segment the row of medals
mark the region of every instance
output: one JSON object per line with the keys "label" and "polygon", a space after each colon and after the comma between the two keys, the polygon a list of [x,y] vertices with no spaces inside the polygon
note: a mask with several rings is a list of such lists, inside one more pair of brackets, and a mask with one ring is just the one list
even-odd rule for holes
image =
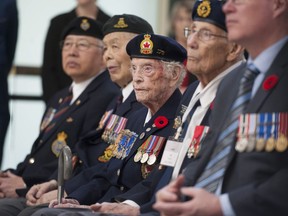
{"label": "row of medals", "polygon": [[271,137],[266,140],[264,138],[260,138],[256,139],[255,136],[247,137],[249,138],[243,137],[238,140],[240,141],[237,141],[235,149],[239,152],[245,152],[243,151],[252,152],[254,149],[259,152],[265,150],[266,152],[270,152],[274,150],[278,151],[279,152],[283,152],[287,149],[288,145],[288,141],[285,135],[281,134],[276,140],[274,137]]}
{"label": "row of medals", "polygon": [[157,159],[155,154],[153,152],[150,156],[148,152],[140,151],[138,151],[134,157],[134,162],[139,162],[139,161],[143,164],[147,162],[148,165],[153,165],[156,161]]}

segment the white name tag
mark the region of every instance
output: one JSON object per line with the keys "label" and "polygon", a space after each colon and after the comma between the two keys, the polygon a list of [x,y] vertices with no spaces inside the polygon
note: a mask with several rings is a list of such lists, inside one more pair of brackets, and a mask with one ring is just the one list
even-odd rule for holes
{"label": "white name tag", "polygon": [[173,140],[168,140],[165,146],[165,147],[161,160],[160,164],[165,166],[169,166],[174,167],[176,163],[178,157],[182,146],[182,142],[172,141]]}

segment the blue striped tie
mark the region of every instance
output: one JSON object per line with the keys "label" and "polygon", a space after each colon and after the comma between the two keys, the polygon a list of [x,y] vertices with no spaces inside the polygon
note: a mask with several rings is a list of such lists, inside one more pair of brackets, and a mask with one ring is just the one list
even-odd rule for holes
{"label": "blue striped tie", "polygon": [[218,137],[217,144],[213,152],[209,162],[206,167],[204,171],[196,183],[195,187],[204,188],[210,192],[215,192],[224,174],[227,164],[228,160],[228,156],[235,141],[239,115],[245,112],[245,109],[251,98],[253,84],[255,79],[259,73],[257,69],[253,64],[249,64],[241,79],[238,92],[237,97],[232,106],[229,113],[228,119],[225,123],[222,131]]}

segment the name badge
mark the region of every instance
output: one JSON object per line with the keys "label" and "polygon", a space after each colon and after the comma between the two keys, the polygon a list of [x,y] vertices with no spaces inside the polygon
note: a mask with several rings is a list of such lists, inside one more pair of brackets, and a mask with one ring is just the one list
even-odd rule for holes
{"label": "name badge", "polygon": [[174,167],[176,163],[179,153],[183,144],[184,143],[172,140],[168,140],[165,146],[165,147],[161,160],[160,164],[166,166]]}

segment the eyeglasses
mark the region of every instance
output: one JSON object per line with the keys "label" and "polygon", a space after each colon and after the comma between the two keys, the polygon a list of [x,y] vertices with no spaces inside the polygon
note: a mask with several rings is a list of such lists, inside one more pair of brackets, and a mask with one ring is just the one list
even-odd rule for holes
{"label": "eyeglasses", "polygon": [[147,76],[149,76],[156,70],[162,66],[157,66],[149,65],[149,64],[136,67],[138,66],[132,65],[130,68],[130,72],[133,74],[135,74],[137,71],[141,73],[140,74]]}
{"label": "eyeglasses", "polygon": [[72,47],[75,43],[77,49],[81,51],[86,51],[92,46],[94,46],[98,48],[103,49],[103,46],[98,45],[93,43],[91,43],[86,40],[80,40],[76,42],[75,42],[68,40],[63,40],[65,41],[61,41],[60,44],[61,49],[66,51],[72,48]]}
{"label": "eyeglasses", "polygon": [[184,30],[184,36],[187,38],[192,35],[196,35],[199,40],[203,41],[207,41],[211,40],[216,37],[223,38],[227,38],[226,36],[214,34],[210,31],[206,29],[200,29],[199,31],[193,30],[191,30],[187,27],[185,27]]}

